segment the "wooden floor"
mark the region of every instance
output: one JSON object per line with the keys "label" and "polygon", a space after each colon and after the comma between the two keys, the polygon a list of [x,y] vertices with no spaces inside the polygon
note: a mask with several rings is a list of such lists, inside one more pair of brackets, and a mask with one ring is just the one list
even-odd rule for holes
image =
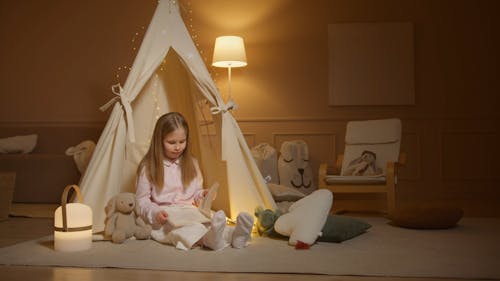
{"label": "wooden floor", "polygon": [[[310,275],[298,274],[266,274],[244,273],[183,272],[169,271],[139,270],[104,268],[81,268],[59,267],[19,266],[4,266],[0,265],[0,280],[6,281],[9,280],[51,280],[55,281],[70,280],[86,281],[89,280],[118,280],[122,281],[131,280],[152,280],[156,281],[163,280],[228,280],[251,280],[276,281],[285,280],[289,281],[304,280],[322,281],[331,280],[339,280],[352,281],[356,280],[365,281],[462,281],[466,279],[417,278],[373,277],[347,276]],[[52,233],[52,219],[42,218],[26,218],[12,217],[7,220],[0,222],[0,247],[2,247],[48,235]]]}

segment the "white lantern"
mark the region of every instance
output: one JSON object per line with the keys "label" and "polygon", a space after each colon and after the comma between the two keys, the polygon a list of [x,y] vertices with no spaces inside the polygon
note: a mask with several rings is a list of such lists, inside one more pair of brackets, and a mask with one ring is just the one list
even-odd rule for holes
{"label": "white lantern", "polygon": [[[61,205],[56,209],[54,217],[54,250],[59,251],[70,252],[90,249],[92,245],[92,211],[90,207],[81,203],[82,202],[82,198],[79,187],[75,185],[69,185],[64,190],[62,196]],[[78,198],[78,203],[67,203],[68,192],[73,188]]]}

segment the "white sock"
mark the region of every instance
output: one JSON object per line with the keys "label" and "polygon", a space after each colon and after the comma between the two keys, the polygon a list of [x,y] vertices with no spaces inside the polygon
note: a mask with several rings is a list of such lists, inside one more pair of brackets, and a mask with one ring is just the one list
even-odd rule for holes
{"label": "white sock", "polygon": [[164,228],[159,228],[161,229],[153,229],[151,232],[151,237],[152,239],[157,241],[161,243],[167,243],[168,241],[166,237],[166,235],[163,229]]}
{"label": "white sock", "polygon": [[213,215],[211,222],[210,230],[204,235],[203,240],[203,245],[214,250],[220,250],[228,245],[224,238],[224,231],[226,224],[226,217],[224,211],[220,210]]}
{"label": "white sock", "polygon": [[233,233],[231,246],[238,249],[246,247],[248,242],[250,238],[251,232],[253,227],[254,217],[248,213],[243,212],[238,215],[236,222],[236,225]]}

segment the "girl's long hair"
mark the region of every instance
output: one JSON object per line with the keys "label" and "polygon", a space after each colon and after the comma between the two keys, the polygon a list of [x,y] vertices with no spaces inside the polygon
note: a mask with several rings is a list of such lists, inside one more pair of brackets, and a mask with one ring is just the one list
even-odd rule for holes
{"label": "girl's long hair", "polygon": [[186,147],[179,159],[179,163],[181,170],[182,182],[184,187],[187,187],[190,182],[195,178],[197,172],[194,164],[194,160],[190,150],[189,139],[189,127],[184,117],[179,112],[171,112],[161,116],[156,122],[149,149],[139,164],[137,171],[137,175],[139,176],[143,168],[149,181],[154,184],[157,189],[162,190],[164,183],[164,172],[163,163],[165,159],[165,155],[163,145],[163,139],[169,134],[177,129],[181,128],[185,130],[186,136]]}

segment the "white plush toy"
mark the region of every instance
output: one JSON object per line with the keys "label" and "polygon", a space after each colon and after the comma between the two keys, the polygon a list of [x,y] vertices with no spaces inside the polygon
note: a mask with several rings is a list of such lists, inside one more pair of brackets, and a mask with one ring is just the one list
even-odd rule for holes
{"label": "white plush toy", "polygon": [[92,155],[96,145],[93,141],[89,140],[85,140],[75,146],[70,147],[64,152],[68,156],[73,156],[76,165],[78,170],[83,175],[87,167]]}
{"label": "white plush toy", "polygon": [[323,229],[333,202],[333,196],[332,192],[326,189],[320,189],[297,201],[290,206],[288,213],[280,216],[275,222],[274,229],[279,234],[289,237],[289,244],[298,248],[309,248],[317,239],[321,234],[321,230]]}
{"label": "white plush toy", "polygon": [[276,150],[270,145],[266,143],[261,143],[251,148],[251,153],[262,175],[267,181],[269,183],[278,184],[279,182],[277,162],[278,162]]}
{"label": "white plush toy", "polygon": [[315,190],[312,180],[312,172],[309,163],[309,156],[307,143],[302,140],[296,140],[292,141],[287,141],[282,143],[280,150],[280,155],[278,161],[278,168],[280,184],[294,188],[305,194],[309,194]]}

